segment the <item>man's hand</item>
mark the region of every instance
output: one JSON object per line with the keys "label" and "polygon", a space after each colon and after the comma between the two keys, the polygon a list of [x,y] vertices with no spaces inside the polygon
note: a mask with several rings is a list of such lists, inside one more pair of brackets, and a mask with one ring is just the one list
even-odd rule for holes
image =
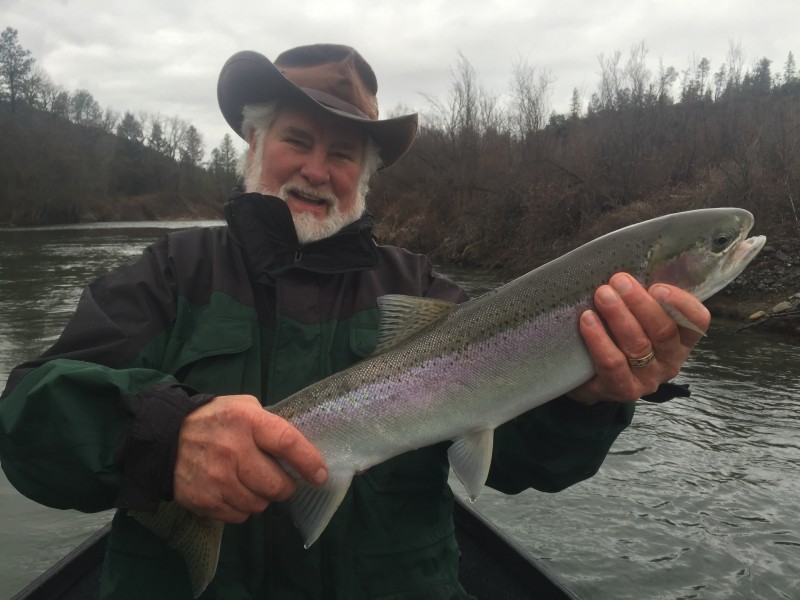
{"label": "man's hand", "polygon": [[198,515],[230,523],[241,523],[251,514],[264,511],[271,501],[285,501],[295,490],[297,484],[276,459],[282,460],[311,483],[320,484],[327,479],[327,468],[318,450],[287,421],[264,410],[254,396],[236,395],[219,397],[186,416],[180,430],[174,478],[174,501]]}
{"label": "man's hand", "polygon": [[[697,332],[677,325],[661,306],[661,301],[675,308],[702,331],[706,331],[710,323],[710,314],[703,304],[687,292],[672,286],[656,283],[647,291],[629,274],[619,273],[612,277],[608,285],[599,286],[594,297],[596,309],[608,325],[610,336],[593,310],[581,314],[580,329],[595,366],[596,376],[567,395],[588,405],[600,401],[633,402],[645,395],[655,392],[659,385],[675,377],[701,335]],[[652,351],[655,357],[646,366],[634,367],[629,360],[648,356]]]}

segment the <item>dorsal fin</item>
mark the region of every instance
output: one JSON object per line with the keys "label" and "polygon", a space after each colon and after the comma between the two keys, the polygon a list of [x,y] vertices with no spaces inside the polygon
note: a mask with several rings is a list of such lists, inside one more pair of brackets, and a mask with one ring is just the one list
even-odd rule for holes
{"label": "dorsal fin", "polygon": [[377,301],[381,312],[381,316],[376,353],[381,352],[401,342],[450,312],[456,304],[445,301],[434,299],[394,294],[379,297]]}

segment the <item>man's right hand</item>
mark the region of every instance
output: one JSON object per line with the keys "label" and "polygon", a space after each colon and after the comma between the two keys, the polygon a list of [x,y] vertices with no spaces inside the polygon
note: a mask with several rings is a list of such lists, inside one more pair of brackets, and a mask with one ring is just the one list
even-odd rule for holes
{"label": "man's right hand", "polygon": [[295,491],[296,482],[277,460],[285,462],[312,484],[322,484],[327,478],[327,468],[318,450],[296,429],[287,421],[263,409],[255,397],[246,395],[218,396],[188,415],[180,428],[174,478],[174,500],[195,514],[228,523],[241,523],[251,514],[264,511],[271,501],[284,501]]}

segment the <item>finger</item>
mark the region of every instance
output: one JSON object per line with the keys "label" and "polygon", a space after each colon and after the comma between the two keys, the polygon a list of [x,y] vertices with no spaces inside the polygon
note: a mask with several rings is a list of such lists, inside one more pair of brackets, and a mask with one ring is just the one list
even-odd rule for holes
{"label": "finger", "polygon": [[583,401],[613,400],[622,402],[635,401],[641,395],[639,384],[631,374],[626,357],[606,331],[597,315],[593,311],[587,310],[580,316],[580,330],[593,363],[596,376],[578,389],[570,392],[571,396]]}
{"label": "finger", "polygon": [[213,509],[199,510],[191,511],[198,516],[220,521],[224,523],[237,524],[245,522],[249,516],[255,512],[263,512],[263,510],[253,512],[244,510],[240,510],[228,504],[218,504]]}
{"label": "finger", "polygon": [[318,484],[324,483],[328,476],[327,468],[323,459],[317,448],[302,435],[297,429],[284,419],[267,411],[262,411],[259,422],[255,423],[253,429],[255,442],[260,449],[267,454],[283,461],[295,470],[302,477],[311,483]]}
{"label": "finger", "polygon": [[252,512],[262,512],[266,506],[254,499],[251,506],[246,506],[247,502],[237,498],[239,494],[233,488],[242,488],[237,484],[226,485],[227,498],[222,496],[218,489],[210,487],[202,488],[195,488],[176,490],[174,500],[198,516],[213,519],[228,523],[242,523]]}
{"label": "finger", "polygon": [[642,326],[639,315],[634,313],[629,302],[635,306],[641,303],[641,298],[645,297],[655,308],[663,314],[658,305],[640,285],[625,274],[617,274],[611,280],[611,285],[600,286],[595,295],[595,303],[598,310],[606,322],[610,332],[625,357],[636,358],[645,356],[654,350],[653,344]]}
{"label": "finger", "polygon": [[[238,466],[238,479],[251,495],[259,501],[282,501],[288,499],[294,492],[296,488],[296,481],[277,461],[265,454],[260,452],[256,460],[241,461]],[[248,505],[234,505],[238,507],[248,506],[257,509],[250,512],[260,512],[252,497],[247,497]]]}

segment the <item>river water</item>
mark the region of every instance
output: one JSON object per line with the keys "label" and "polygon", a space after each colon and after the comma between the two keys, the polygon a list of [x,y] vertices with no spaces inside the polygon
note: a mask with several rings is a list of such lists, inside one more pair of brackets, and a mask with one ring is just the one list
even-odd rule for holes
{"label": "river water", "polygon": [[[714,323],[677,380],[691,385],[692,397],[657,405],[640,404],[633,425],[621,435],[598,475],[556,495],[530,491],[508,497],[486,489],[475,506],[553,572],[583,599],[800,599],[800,416],[800,345],[796,339],[751,328],[737,333],[733,325]],[[183,227],[185,222],[0,230],[0,386],[13,366],[50,346],[73,309],[84,282],[133,257],[168,228]],[[90,515],[44,508],[19,495],[0,472],[0,598],[8,598],[110,518],[108,513]],[[475,294],[496,284],[491,274],[443,269]]]}

